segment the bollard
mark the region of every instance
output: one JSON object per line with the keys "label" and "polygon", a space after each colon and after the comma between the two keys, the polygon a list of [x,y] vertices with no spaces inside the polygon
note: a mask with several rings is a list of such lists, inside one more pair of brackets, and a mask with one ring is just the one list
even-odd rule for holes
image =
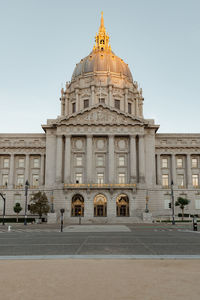
{"label": "bollard", "polygon": [[11,226],[9,224],[8,228],[8,232],[12,231],[11,230]]}
{"label": "bollard", "polygon": [[197,225],[197,221],[196,217],[193,217],[193,231],[197,231],[198,229]]}

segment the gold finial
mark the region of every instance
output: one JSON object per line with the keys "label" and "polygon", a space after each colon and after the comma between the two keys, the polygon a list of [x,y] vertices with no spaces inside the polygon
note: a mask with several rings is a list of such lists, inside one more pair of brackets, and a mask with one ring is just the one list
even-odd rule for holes
{"label": "gold finial", "polygon": [[93,48],[93,51],[103,51],[108,50],[106,51],[111,51],[111,48],[109,44],[109,36],[106,32],[104,24],[103,11],[101,13],[101,18],[99,30],[98,34],[96,34],[95,40],[96,44]]}

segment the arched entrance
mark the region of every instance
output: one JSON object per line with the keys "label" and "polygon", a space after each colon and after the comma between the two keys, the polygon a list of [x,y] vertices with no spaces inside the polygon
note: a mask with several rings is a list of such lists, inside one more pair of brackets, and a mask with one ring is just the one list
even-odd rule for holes
{"label": "arched entrance", "polygon": [[128,217],[129,215],[129,199],[127,195],[125,194],[121,194],[117,197],[116,204],[116,213],[118,217]]}
{"label": "arched entrance", "polygon": [[94,201],[94,217],[106,217],[107,215],[107,200],[105,196],[101,194],[99,194],[95,196]]}
{"label": "arched entrance", "polygon": [[79,194],[75,194],[72,198],[71,215],[73,217],[78,216],[82,216],[83,218],[84,214],[84,200],[83,196]]}

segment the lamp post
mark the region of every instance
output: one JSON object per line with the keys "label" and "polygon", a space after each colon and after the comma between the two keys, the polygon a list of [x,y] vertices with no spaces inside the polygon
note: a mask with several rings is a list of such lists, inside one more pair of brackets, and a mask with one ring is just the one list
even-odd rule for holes
{"label": "lamp post", "polygon": [[29,184],[28,180],[26,180],[25,185],[25,198],[26,196],[25,201],[25,210],[24,221],[24,225],[27,225],[27,200],[28,192]]}
{"label": "lamp post", "polygon": [[65,211],[66,210],[62,208],[61,210],[60,208],[61,218],[61,232],[63,232],[63,215]]}
{"label": "lamp post", "polygon": [[173,184],[174,186],[173,181],[172,179],[171,184],[171,201],[172,215],[172,225],[175,225],[175,209],[174,204],[175,206],[174,199]]}
{"label": "lamp post", "polygon": [[2,225],[5,225],[5,211],[6,203],[6,199],[2,193],[0,193],[0,195],[2,198],[4,202],[3,211],[3,216]]}
{"label": "lamp post", "polygon": [[146,204],[145,213],[149,213],[148,204],[149,198],[148,194],[148,190],[146,190]]}

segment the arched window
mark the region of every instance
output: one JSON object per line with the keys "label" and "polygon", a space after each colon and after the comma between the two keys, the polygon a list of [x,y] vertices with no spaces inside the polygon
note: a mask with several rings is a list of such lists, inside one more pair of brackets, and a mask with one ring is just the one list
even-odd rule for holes
{"label": "arched window", "polygon": [[122,217],[128,217],[129,215],[129,199],[127,195],[125,194],[121,194],[117,197],[116,204],[116,212],[117,216]]}
{"label": "arched window", "polygon": [[101,194],[99,194],[95,196],[94,201],[94,217],[106,217],[107,215],[107,200],[105,196]]}
{"label": "arched window", "polygon": [[78,194],[77,194],[72,197],[71,216],[73,217],[78,216],[82,216],[83,218],[84,214],[84,199],[82,195]]}

